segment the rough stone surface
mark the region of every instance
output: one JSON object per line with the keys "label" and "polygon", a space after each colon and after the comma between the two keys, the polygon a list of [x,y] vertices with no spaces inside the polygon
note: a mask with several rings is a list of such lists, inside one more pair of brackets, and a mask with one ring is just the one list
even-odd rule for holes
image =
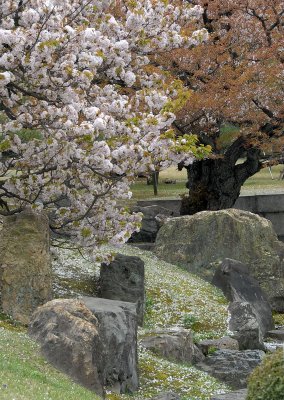
{"label": "rough stone surface", "polygon": [[33,315],[29,328],[29,332],[30,336],[40,343],[43,354],[50,363],[57,368],[70,376],[77,382],[94,391],[99,395],[103,394],[104,375],[101,350],[103,345],[98,334],[98,322],[94,315],[85,305],[82,301],[67,299],[53,300],[38,308]]}
{"label": "rough stone surface", "polygon": [[241,390],[218,395],[212,397],[211,400],[246,400],[247,393],[247,389],[241,389]]}
{"label": "rough stone surface", "polygon": [[[230,259],[225,259],[220,267],[218,267],[213,278],[212,283],[217,286],[222,290],[230,302],[246,302],[250,304],[252,311],[255,315],[260,328],[260,332],[263,338],[266,336],[267,331],[273,329],[274,325],[271,308],[266,295],[255,278],[250,275],[248,267],[242,263],[238,261]],[[236,308],[234,308],[234,312],[236,312]]]}
{"label": "rough stone surface", "polygon": [[230,350],[219,350],[205,358],[203,362],[197,364],[197,367],[213,376],[217,379],[226,383],[234,389],[241,389],[246,387],[248,377],[254,368],[259,365],[265,354],[262,350],[246,350],[242,351]]}
{"label": "rough stone surface", "polygon": [[29,209],[19,214],[5,218],[0,239],[0,277],[1,307],[3,312],[11,316],[22,323],[28,324],[32,313],[36,308],[52,298],[52,279],[51,260],[49,248],[49,227],[48,218],[43,214],[36,214]]}
{"label": "rough stone surface", "polygon": [[145,291],[144,278],[144,262],[138,257],[129,256],[118,254],[112,262],[108,265],[102,264],[100,272],[100,291],[99,296],[103,298],[128,302],[136,303],[137,307],[138,324],[143,326]]}
{"label": "rough stone surface", "polygon": [[170,218],[179,215],[175,212],[166,208],[157,205],[148,206],[144,207],[137,206],[133,208],[133,212],[142,212],[143,216],[141,228],[139,232],[135,232],[130,238],[129,242],[155,242],[156,237],[159,230],[166,220],[166,218]]}
{"label": "rough stone surface", "polygon": [[229,323],[229,329],[234,332],[234,338],[238,341],[240,350],[255,349],[265,350],[263,340],[263,336],[256,316],[250,304],[246,302],[232,302],[229,306],[229,312],[230,316]]}
{"label": "rough stone surface", "polygon": [[237,340],[232,338],[228,336],[218,339],[209,339],[200,341],[197,345],[204,355],[206,355],[211,352],[209,351],[211,350],[218,349],[216,350],[226,349],[235,350],[239,350],[239,344]]}
{"label": "rough stone surface", "polygon": [[271,222],[253,213],[234,209],[214,211],[203,211],[191,216],[185,216],[169,219],[159,230],[156,240],[155,253],[161,258],[169,262],[176,263],[185,267],[190,271],[199,275],[206,279],[211,280],[214,274],[217,264],[227,258],[238,260],[248,265],[249,271],[258,281],[266,293],[274,307],[284,311],[284,279],[283,266],[284,244],[278,240],[276,235],[272,228]]}
{"label": "rough stone surface", "polygon": [[180,396],[173,392],[163,392],[151,399],[154,400],[180,400],[181,398]]}
{"label": "rough stone surface", "polygon": [[146,337],[141,340],[141,345],[149,350],[162,357],[172,361],[182,362],[186,362],[194,364],[201,361],[205,358],[204,356],[197,346],[193,343],[193,336],[191,332],[187,330],[183,329],[176,330],[170,329],[160,331],[152,332],[151,335]]}
{"label": "rough stone surface", "polygon": [[82,300],[95,316],[98,320],[99,326],[98,330],[100,339],[104,346],[101,353],[103,361],[104,377],[104,385],[108,388],[118,393],[133,392],[138,389],[137,356],[137,322],[136,305],[133,303],[88,297],[83,297]]}

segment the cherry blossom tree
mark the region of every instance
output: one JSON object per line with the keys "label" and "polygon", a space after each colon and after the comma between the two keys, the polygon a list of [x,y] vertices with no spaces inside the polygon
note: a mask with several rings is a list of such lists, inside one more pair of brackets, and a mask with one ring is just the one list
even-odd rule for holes
{"label": "cherry blossom tree", "polygon": [[171,78],[160,69],[151,64],[151,55],[165,52],[180,47],[192,47],[206,39],[206,29],[194,31],[188,29],[190,21],[200,17],[202,10],[200,6],[193,6],[185,1],[168,1],[54,0],[0,0],[0,114],[1,134],[0,187],[1,215],[9,215],[20,212],[27,207],[48,212],[50,216],[50,226],[55,235],[68,234],[73,243],[91,249],[95,259],[104,259],[99,250],[101,244],[108,243],[117,244],[125,242],[139,226],[140,215],[132,214],[122,204],[131,196],[130,185],[138,173],[154,170],[154,165],[165,167],[186,157],[186,163],[191,162],[194,155],[206,154],[207,148],[198,147],[194,136],[175,137],[172,128],[176,110],[188,99],[180,81]]}

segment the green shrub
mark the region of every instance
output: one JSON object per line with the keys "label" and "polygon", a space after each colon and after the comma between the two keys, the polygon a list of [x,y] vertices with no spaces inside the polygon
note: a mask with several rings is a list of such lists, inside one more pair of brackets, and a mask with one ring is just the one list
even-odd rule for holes
{"label": "green shrub", "polygon": [[247,400],[284,400],[284,356],[283,349],[279,349],[274,353],[266,356],[262,363],[254,370],[249,379]]}

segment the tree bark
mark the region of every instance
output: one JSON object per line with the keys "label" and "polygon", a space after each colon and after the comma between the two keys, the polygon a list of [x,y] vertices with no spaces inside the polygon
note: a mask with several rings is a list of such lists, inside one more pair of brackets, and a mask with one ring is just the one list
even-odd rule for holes
{"label": "tree bark", "polygon": [[[225,209],[233,207],[240,194],[241,187],[248,178],[253,175],[261,169],[260,154],[260,150],[255,148],[245,149],[243,139],[239,137],[221,158],[210,158],[202,160],[198,160],[186,167],[188,178],[187,186],[190,195],[183,197],[180,211],[182,215],[191,215],[204,210],[216,210]],[[241,155],[246,151],[246,160],[240,164],[236,164]]]}

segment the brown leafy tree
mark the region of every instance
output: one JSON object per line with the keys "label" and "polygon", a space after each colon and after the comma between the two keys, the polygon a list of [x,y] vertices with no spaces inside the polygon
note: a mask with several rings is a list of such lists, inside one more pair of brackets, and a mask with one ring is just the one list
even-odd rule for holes
{"label": "brown leafy tree", "polygon": [[239,195],[242,184],[262,168],[279,163],[283,152],[284,100],[284,0],[197,0],[190,3],[201,5],[204,9],[201,25],[209,31],[209,39],[207,43],[189,50],[177,50],[168,57],[158,61],[182,79],[192,90],[192,96],[175,123],[176,130],[181,133],[190,132],[198,135],[200,142],[212,146],[212,157],[197,161],[187,167],[189,196],[183,199],[181,214],[191,214],[203,210],[214,210],[232,207]]}

